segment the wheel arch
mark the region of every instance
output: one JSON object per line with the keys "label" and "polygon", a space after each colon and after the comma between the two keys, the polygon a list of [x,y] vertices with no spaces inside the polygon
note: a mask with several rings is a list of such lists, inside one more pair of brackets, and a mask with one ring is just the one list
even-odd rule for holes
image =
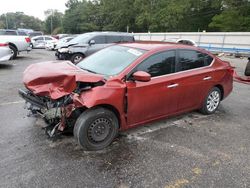
{"label": "wheel arch", "polygon": [[222,85],[218,84],[213,87],[218,87],[216,88],[220,89],[221,93],[221,100],[225,99],[224,98],[224,89]]}
{"label": "wheel arch", "polygon": [[18,50],[17,46],[13,43],[9,42],[8,44],[11,46],[12,46],[17,49],[17,52]]}
{"label": "wheel arch", "polygon": [[109,104],[100,104],[96,106],[93,107],[95,108],[102,107],[107,109],[113,112],[116,116],[118,120],[119,125],[119,129],[121,125],[121,120],[120,113],[117,108]]}

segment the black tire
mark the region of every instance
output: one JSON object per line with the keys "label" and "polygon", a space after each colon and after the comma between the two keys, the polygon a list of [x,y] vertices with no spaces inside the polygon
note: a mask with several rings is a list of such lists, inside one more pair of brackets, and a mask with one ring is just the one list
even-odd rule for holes
{"label": "black tire", "polygon": [[77,54],[73,54],[71,58],[71,62],[76,65],[77,64],[82,60],[84,59],[84,55],[80,53],[75,53]]}
{"label": "black tire", "polygon": [[14,46],[10,45],[9,47],[12,51],[12,54],[11,59],[16,59],[18,51],[17,50]]}
{"label": "black tire", "polygon": [[[214,113],[218,108],[220,104],[221,100],[221,90],[217,87],[215,87],[211,89],[204,101],[203,104],[202,108],[200,110],[201,113],[205,115],[209,115]],[[213,102],[212,103],[211,98],[213,98]]]}
{"label": "black tire", "polygon": [[249,60],[246,67],[245,71],[245,75],[248,76],[250,76],[250,60]]}
{"label": "black tire", "polygon": [[75,124],[74,129],[74,136],[80,145],[88,150],[99,150],[103,149],[112,143],[113,139],[117,136],[119,125],[118,119],[114,113],[106,108],[99,107],[97,108],[89,109],[83,112],[78,118]]}

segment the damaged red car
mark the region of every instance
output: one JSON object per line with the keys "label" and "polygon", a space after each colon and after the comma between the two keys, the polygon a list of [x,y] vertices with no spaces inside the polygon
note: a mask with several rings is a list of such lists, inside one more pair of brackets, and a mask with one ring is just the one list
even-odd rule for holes
{"label": "damaged red car", "polygon": [[31,65],[25,70],[23,80],[27,90],[19,90],[19,94],[26,100],[28,109],[34,114],[40,114],[48,123],[47,131],[51,137],[59,132],[62,132],[72,129],[74,135],[78,143],[89,150],[98,150],[104,148],[110,144],[116,136],[118,132],[124,130],[155,120],[171,116],[198,109],[204,114],[211,114],[216,111],[221,101],[229,95],[232,90],[233,76],[234,71],[230,64],[221,60],[204,50],[190,46],[176,44],[172,44],[148,42],[139,42],[137,43],[128,43],[116,45],[106,48],[92,55],[80,62],[77,66],[68,61],[62,62],[46,62]]}

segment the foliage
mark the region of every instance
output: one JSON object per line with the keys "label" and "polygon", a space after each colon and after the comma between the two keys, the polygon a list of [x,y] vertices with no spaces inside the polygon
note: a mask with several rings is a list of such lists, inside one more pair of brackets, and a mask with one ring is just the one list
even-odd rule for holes
{"label": "foliage", "polygon": [[[131,32],[194,32],[206,30],[207,31],[250,31],[250,0],[161,0],[69,0],[66,4],[67,9],[64,15],[56,10],[48,10],[44,12],[47,16],[44,22],[38,19],[20,12],[12,13],[7,13],[8,28],[14,29],[17,28],[30,28],[36,30],[42,30],[46,32],[55,34],[64,32],[67,33],[80,33],[94,31],[120,31],[125,32],[128,30]],[[0,28],[7,28],[5,14],[0,16]]]}
{"label": "foliage", "polygon": [[28,28],[36,30],[42,30],[43,26],[43,22],[39,19],[32,16],[25,15],[23,12],[17,12],[13,13],[9,13],[3,14],[0,16],[0,28],[7,28],[8,25],[8,29],[26,28]]}
{"label": "foliage", "polygon": [[213,30],[224,31],[250,31],[250,1],[246,0],[236,0],[238,1],[232,0],[226,0],[228,1],[224,1],[224,4],[222,13],[214,16],[212,21],[209,25],[210,28],[213,28]]}
{"label": "foliage", "polygon": [[46,12],[45,10],[45,15],[47,15],[47,19],[46,17],[44,25],[45,27],[45,31],[46,33],[50,33],[57,34],[57,32],[61,30],[62,32],[62,24],[63,14],[59,12],[56,10],[47,10]]}

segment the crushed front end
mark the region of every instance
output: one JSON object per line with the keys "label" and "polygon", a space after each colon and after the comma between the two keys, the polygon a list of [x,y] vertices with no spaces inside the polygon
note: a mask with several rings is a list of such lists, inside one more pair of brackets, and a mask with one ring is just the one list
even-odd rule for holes
{"label": "crushed front end", "polygon": [[48,125],[46,131],[50,137],[54,136],[58,132],[71,131],[73,128],[76,120],[81,113],[86,109],[81,98],[81,94],[93,88],[104,84],[103,76],[84,71],[74,65],[70,62],[64,61],[66,62],[44,62],[30,65],[24,72],[23,80],[26,90],[20,89],[19,94],[26,102],[26,107],[29,111],[29,115],[38,115],[42,117]]}
{"label": "crushed front end", "polygon": [[53,100],[48,97],[42,96],[38,96],[30,92],[32,91],[19,89],[19,95],[26,101],[25,108],[30,111],[29,112],[29,116],[39,116],[43,118],[48,125],[46,128],[46,132],[51,138],[55,135],[60,132],[68,131],[73,128],[76,117],[72,117],[72,112],[75,110],[74,107],[73,101],[70,95],[65,96],[60,98],[56,100]]}

